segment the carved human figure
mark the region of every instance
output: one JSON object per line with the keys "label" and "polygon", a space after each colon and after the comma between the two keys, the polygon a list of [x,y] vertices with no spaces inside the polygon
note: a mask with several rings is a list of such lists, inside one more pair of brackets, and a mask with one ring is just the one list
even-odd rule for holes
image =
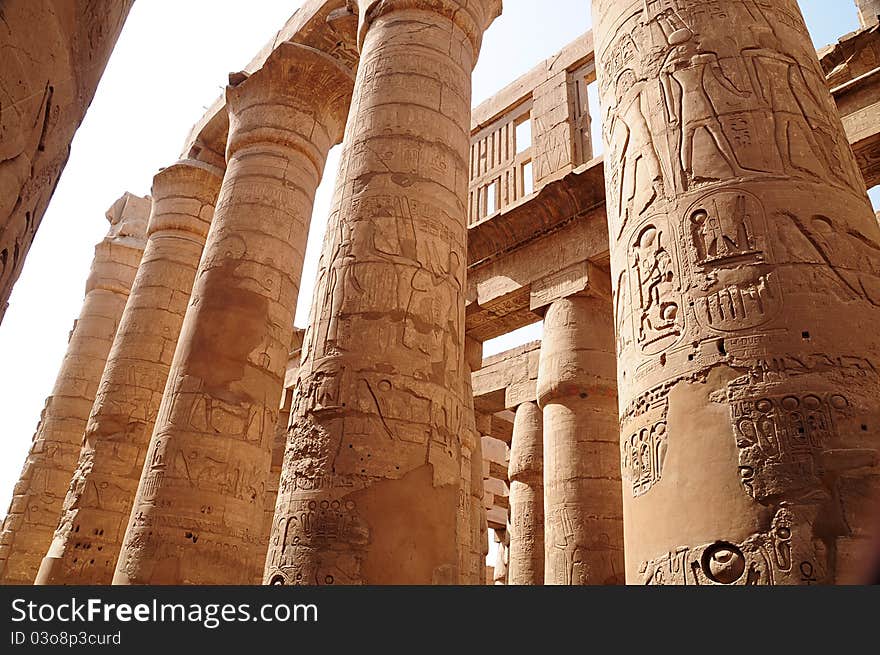
{"label": "carved human figure", "polygon": [[634,71],[627,69],[618,78],[616,86],[616,105],[610,112],[610,119],[606,127],[609,133],[608,142],[613,144],[611,157],[617,169],[618,188],[614,191],[617,196],[615,200],[618,211],[618,225],[614,237],[619,238],[620,232],[625,228],[631,217],[638,217],[648,210],[657,197],[664,195],[663,176],[660,163],[654,147],[653,138],[645,118],[645,82],[637,80]]}
{"label": "carved human figure", "polygon": [[[813,97],[813,92],[796,60],[790,56],[778,51],[778,45],[769,28],[755,31],[759,45],[741,51],[746,59],[753,86],[770,110],[769,118],[773,122],[776,145],[786,173],[791,175],[804,174],[825,177],[842,173],[840,160],[833,149],[829,150],[821,146],[814,133],[827,132],[828,128],[825,123],[817,120],[821,101]],[[804,153],[800,150],[804,141],[810,151]]]}
{"label": "carved human figure", "polygon": [[661,79],[669,124],[679,131],[680,139],[679,161],[683,184],[686,188],[703,177],[694,171],[695,139],[699,130],[705,130],[711,138],[717,151],[735,175],[744,174],[747,169],[741,165],[715,109],[716,99],[711,96],[712,81],[729,93],[746,99],[750,94],[739,89],[725,73],[720,64],[717,54],[704,50],[696,36],[691,36],[681,43],[673,45],[662,64]]}

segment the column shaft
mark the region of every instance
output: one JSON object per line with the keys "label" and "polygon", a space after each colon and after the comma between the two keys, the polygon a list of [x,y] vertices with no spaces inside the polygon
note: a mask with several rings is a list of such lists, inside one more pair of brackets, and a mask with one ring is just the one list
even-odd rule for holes
{"label": "column shaft", "polygon": [[329,149],[341,139],[352,86],[351,74],[329,55],[306,46],[284,43],[273,52],[262,69],[226,90],[230,124],[226,174],[171,368],[114,578],[114,584],[250,584],[258,578],[265,553],[263,535],[265,493],[271,465],[271,449],[293,330],[293,319],[315,193]]}
{"label": "column shaft", "polygon": [[880,231],[796,0],[676,0],[593,0],[597,71],[605,119],[607,203],[618,344],[627,577],[628,582],[691,584],[807,584],[852,580],[880,482],[876,439],[880,425]]}
{"label": "column shaft", "polygon": [[461,432],[464,427],[464,289],[471,76],[483,31],[500,7],[487,0],[393,1],[361,3],[361,58],[334,201],[320,264],[311,322],[306,340],[265,576],[266,582],[283,584],[366,583],[455,583],[459,581],[458,520]]}
{"label": "column shaft", "polygon": [[148,445],[212,216],[223,170],[187,159],[164,169],[154,177],[152,189],[153,202],[146,249],[107,362],[84,434],[76,470],[55,533],[37,576],[37,584],[110,584]]}
{"label": "column shaft", "polygon": [[113,226],[108,235],[96,248],[83,306],[69,338],[69,344],[51,395],[47,401],[20,479],[14,489],[13,498],[0,535],[0,582],[7,584],[32,584],[58,521],[66,491],[75,468],[84,430],[127,298],[144,249],[144,235],[150,201],[127,194],[108,211],[107,216]]}
{"label": "column shaft", "polygon": [[536,402],[526,402],[517,407],[514,423],[508,475],[510,483],[510,536],[508,581],[510,585],[544,585],[544,542],[543,443],[543,416]]}
{"label": "column shaft", "polygon": [[543,411],[544,517],[545,543],[545,583],[557,585],[587,585],[618,584],[623,582],[623,544],[618,429],[616,421],[615,359],[613,349],[613,324],[610,304],[604,300],[582,296],[575,296],[554,302],[548,309],[545,317],[538,376],[538,402]]}

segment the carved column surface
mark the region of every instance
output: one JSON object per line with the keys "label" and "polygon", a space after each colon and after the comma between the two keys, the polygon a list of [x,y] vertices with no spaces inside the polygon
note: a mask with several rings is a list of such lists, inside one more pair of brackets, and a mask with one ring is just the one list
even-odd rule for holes
{"label": "carved column surface", "polygon": [[[483,482],[482,439],[477,427],[474,409],[473,387],[471,375],[466,375],[464,399],[465,404],[461,451],[461,472],[459,492],[458,523],[457,529],[459,540],[461,583],[467,585],[485,585],[485,562],[488,549],[488,529],[483,501],[484,489]],[[482,342],[465,337],[465,360],[469,373],[480,368],[482,363]]]}
{"label": "carved column surface", "polygon": [[[484,504],[484,465],[482,443],[482,436],[475,428],[470,455],[470,497],[469,510],[470,520],[469,524],[470,536],[472,574],[470,584],[481,585],[485,584],[485,575],[486,559],[489,552],[487,510]],[[472,409],[472,399],[471,404],[467,409]]]}
{"label": "carved column surface", "polygon": [[82,446],[54,536],[40,567],[37,584],[110,584],[164,386],[210,223],[223,171],[197,161],[185,160],[163,169],[154,178],[147,244],[86,425],[76,443]]}
{"label": "carved column surface", "polygon": [[62,501],[75,468],[83,433],[128,295],[144,250],[144,238],[150,201],[127,193],[106,212],[112,227],[107,236],[96,248],[81,312],[70,335],[68,347],[51,395],[48,399],[20,478],[14,489],[12,501],[0,534],[0,582],[7,584],[32,584],[62,509]]}
{"label": "carved column surface", "polygon": [[796,0],[761,2],[750,0],[593,0],[597,71],[605,119],[607,203],[616,316],[628,582],[694,584],[804,584],[854,580],[880,477],[876,440],[880,424],[880,232]]}
{"label": "carved column surface", "polygon": [[878,24],[878,20],[880,20],[880,0],[856,0],[860,23],[861,27],[870,27]]}
{"label": "carved column surface", "polygon": [[500,10],[500,2],[489,0],[394,0],[361,3],[361,58],[335,195],[323,250],[304,352],[265,576],[269,583],[454,583],[459,581],[457,519],[466,368],[463,355],[466,227],[465,202],[468,182],[471,76],[484,30]]}
{"label": "carved column surface", "polygon": [[517,407],[514,423],[508,475],[510,486],[509,502],[510,506],[510,544],[508,580],[510,585],[543,585],[545,560],[544,545],[543,440],[542,413],[536,402],[526,402]]}
{"label": "carved column surface", "polygon": [[271,449],[292,335],[294,314],[314,198],[329,149],[341,140],[353,83],[352,74],[329,55],[306,46],[284,43],[273,52],[261,70],[226,90],[230,126],[226,172],[215,215],[186,314],[114,578],[114,584],[249,584],[259,577],[265,551],[262,538],[264,497],[271,464]]}
{"label": "carved column surface", "polygon": [[545,315],[537,384],[538,402],[543,412],[545,583],[556,585],[590,585],[619,584],[623,582],[623,545],[618,434],[616,418],[615,360],[613,348],[613,323],[610,304],[606,300],[584,296],[573,296],[553,302]]}
{"label": "carved column surface", "polygon": [[134,0],[95,0],[60,3],[55,0],[4,0],[0,9],[0,40],[4,53],[0,60],[0,214],[0,323],[3,319],[13,285],[20,275],[25,259],[70,153],[70,145],[91,101]]}

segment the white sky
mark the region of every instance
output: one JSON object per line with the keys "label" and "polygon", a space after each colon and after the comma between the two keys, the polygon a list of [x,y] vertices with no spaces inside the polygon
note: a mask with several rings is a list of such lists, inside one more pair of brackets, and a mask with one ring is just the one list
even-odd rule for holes
{"label": "white sky", "polygon": [[[94,245],[102,239],[108,227],[103,213],[125,191],[145,196],[158,169],[176,161],[189,130],[223,89],[229,72],[240,70],[283,24],[302,2],[277,0],[139,0],[133,8],[86,118],[73,141],[72,153],[13,292],[4,321],[0,326],[0,359],[5,369],[0,377],[0,407],[4,408],[0,440],[0,516],[5,513],[46,397],[50,392],[66,347],[68,333],[80,309]],[[474,105],[482,101],[590,28],[589,0],[504,0],[504,15],[488,30],[474,78]],[[304,327],[316,272],[317,259],[338,160],[338,148],[331,155],[317,198],[295,324]],[[540,337],[540,326],[534,326],[487,346],[486,352],[496,352]],[[849,0],[834,0],[848,16],[849,29],[855,29],[855,13]],[[809,5],[830,0],[801,0],[812,28]]]}

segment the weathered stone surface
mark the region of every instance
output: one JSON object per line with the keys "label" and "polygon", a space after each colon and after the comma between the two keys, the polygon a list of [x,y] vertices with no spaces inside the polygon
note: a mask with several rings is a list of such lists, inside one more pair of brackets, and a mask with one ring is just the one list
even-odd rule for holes
{"label": "weathered stone surface", "polygon": [[83,118],[134,0],[5,0],[0,7],[0,39],[3,55],[0,59],[0,226],[0,317],[2,321],[13,285],[20,274],[27,254],[69,155],[71,141]]}
{"label": "weathered stone surface", "polygon": [[880,0],[856,0],[856,3],[859,15],[860,24],[864,27],[876,25],[880,19]]}
{"label": "weathered stone surface", "polygon": [[544,518],[542,413],[536,402],[532,401],[523,403],[517,407],[514,423],[508,478],[510,482],[510,511],[508,585],[544,585]]}
{"label": "weathered stone surface", "polygon": [[613,327],[610,303],[602,298],[576,296],[554,302],[546,312],[538,376],[537,399],[543,413],[545,518],[545,584],[586,585],[619,584],[624,581],[623,538],[618,431],[615,413],[617,406]]}
{"label": "weathered stone surface", "polygon": [[146,248],[107,361],[81,441],[82,447],[57,528],[36,580],[38,584],[110,584],[145,459],[147,449],[205,241],[210,226],[223,171],[207,164],[186,159],[161,170],[153,179],[152,204]]}
{"label": "weathered stone surface", "polygon": [[323,51],[289,42],[278,47],[259,71],[250,76],[232,76],[226,95],[230,126],[226,172],[171,369],[114,578],[114,584],[247,584],[258,580],[265,550],[262,546],[265,492],[271,465],[272,444],[294,328],[293,321],[314,197],[330,148],[342,139],[353,83],[352,72]]}
{"label": "weathered stone surface", "polygon": [[361,57],[338,180],[321,261],[300,375],[264,581],[275,584],[386,583],[456,583],[461,580],[457,512],[461,473],[461,443],[465,412],[464,309],[468,132],[470,124],[470,77],[485,30],[500,10],[500,1],[404,1],[360,2],[359,42]]}
{"label": "weathered stone surface", "polygon": [[796,2],[697,1],[593,0],[598,76],[605,111],[607,205],[617,333],[627,581],[695,584],[806,584],[837,581],[836,544],[865,537],[864,516],[880,483],[875,450],[880,413],[877,368],[880,345],[880,231]]}
{"label": "weathered stone surface", "polygon": [[75,469],[83,433],[98,387],[144,248],[144,237],[150,205],[150,200],[125,193],[106,213],[111,226],[107,236],[96,248],[82,309],[70,335],[68,347],[51,395],[47,401],[20,479],[16,485],[11,505],[0,534],[0,582],[7,584],[32,584],[41,561],[52,539],[69,481]]}

